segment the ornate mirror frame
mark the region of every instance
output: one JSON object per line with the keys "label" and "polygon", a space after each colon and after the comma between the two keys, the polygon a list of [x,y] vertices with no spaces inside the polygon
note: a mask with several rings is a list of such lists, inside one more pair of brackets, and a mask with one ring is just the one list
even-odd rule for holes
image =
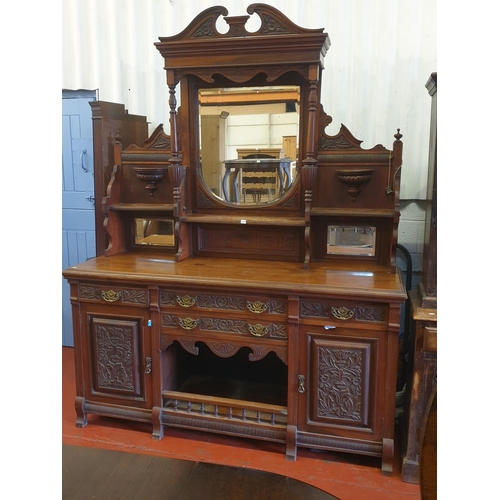
{"label": "ornate mirror frame", "polygon": [[[227,9],[219,6],[209,8],[201,13],[179,34],[169,37],[161,37],[155,45],[163,57],[170,97],[170,128],[172,140],[171,170],[179,180],[183,177],[181,163],[186,167],[186,192],[197,194],[188,198],[184,206],[190,213],[214,209],[220,209],[250,208],[232,206],[213,195],[202,180],[199,158],[199,143],[197,117],[197,89],[213,86],[247,86],[298,85],[301,89],[299,136],[299,153],[297,169],[297,178],[293,186],[284,196],[268,206],[251,207],[255,211],[283,209],[299,213],[303,211],[306,201],[303,190],[307,191],[314,176],[316,164],[319,121],[320,83],[324,57],[330,45],[329,37],[322,29],[307,29],[297,26],[275,8],[264,4],[251,4],[247,10],[248,15],[229,17]],[[246,30],[246,22],[254,12],[261,20],[261,27],[253,33]],[[225,34],[218,31],[216,25],[220,15],[228,23],[228,30]],[[181,104],[178,111],[176,89],[180,82]],[[182,162],[178,156],[182,148]]]}

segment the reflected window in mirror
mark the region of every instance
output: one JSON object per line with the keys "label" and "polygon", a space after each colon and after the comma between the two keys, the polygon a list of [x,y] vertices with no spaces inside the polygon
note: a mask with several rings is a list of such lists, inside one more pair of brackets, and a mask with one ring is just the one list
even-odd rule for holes
{"label": "reflected window in mirror", "polygon": [[372,226],[348,226],[328,225],[327,248],[327,254],[334,255],[369,256],[375,256],[376,240],[376,227]]}
{"label": "reflected window in mirror", "polygon": [[174,232],[174,223],[173,219],[145,218],[135,218],[135,243],[139,245],[148,245],[170,247],[175,247]]}
{"label": "reflected window in mirror", "polygon": [[200,139],[200,160],[202,176],[206,185],[214,195],[227,202],[246,205],[257,205],[274,201],[280,198],[293,182],[296,173],[299,143],[300,86],[284,85],[284,86],[224,88],[203,88],[198,90]]}

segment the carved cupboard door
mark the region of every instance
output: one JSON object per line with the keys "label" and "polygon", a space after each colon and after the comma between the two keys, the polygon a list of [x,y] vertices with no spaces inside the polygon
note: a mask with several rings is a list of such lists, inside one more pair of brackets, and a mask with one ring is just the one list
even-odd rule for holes
{"label": "carved cupboard door", "polygon": [[381,366],[381,351],[380,346],[384,333],[376,330],[358,331],[354,329],[337,328],[329,330],[316,326],[301,326],[301,356],[299,372],[299,430],[317,434],[340,435],[347,438],[364,439],[379,439],[381,432],[381,420],[378,409],[382,407],[383,399],[383,377],[377,377],[377,371]]}
{"label": "carved cupboard door", "polygon": [[147,309],[128,307],[115,307],[96,305],[84,305],[82,309],[81,345],[84,352],[84,362],[83,367],[85,391],[84,397],[89,401],[110,403],[143,408],[152,408],[151,389],[151,348],[149,314]]}

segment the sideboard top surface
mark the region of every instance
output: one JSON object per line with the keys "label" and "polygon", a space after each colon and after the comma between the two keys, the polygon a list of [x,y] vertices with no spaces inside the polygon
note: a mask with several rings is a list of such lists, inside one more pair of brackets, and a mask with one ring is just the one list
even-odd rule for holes
{"label": "sideboard top surface", "polygon": [[384,300],[404,301],[407,297],[400,272],[390,273],[375,266],[371,269],[364,266],[362,271],[354,269],[346,263],[314,263],[308,270],[304,270],[301,263],[252,260],[193,257],[177,263],[173,258],[160,254],[144,254],[127,252],[110,257],[98,257],[66,269],[63,274],[66,279],[105,281],[109,280],[135,282],[163,285],[224,287],[234,289],[247,289],[273,291],[287,294],[316,293],[324,295],[345,295]]}

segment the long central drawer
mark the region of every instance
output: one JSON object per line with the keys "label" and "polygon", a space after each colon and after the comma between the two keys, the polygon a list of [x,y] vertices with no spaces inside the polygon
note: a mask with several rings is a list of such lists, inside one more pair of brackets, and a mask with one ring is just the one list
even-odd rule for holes
{"label": "long central drawer", "polygon": [[240,294],[242,295],[208,292],[197,292],[181,290],[176,290],[160,289],[160,306],[161,310],[175,308],[179,310],[197,310],[205,312],[220,312],[224,311],[239,315],[243,315],[251,317],[269,317],[269,319],[287,318],[287,301],[286,297],[276,297]]}

